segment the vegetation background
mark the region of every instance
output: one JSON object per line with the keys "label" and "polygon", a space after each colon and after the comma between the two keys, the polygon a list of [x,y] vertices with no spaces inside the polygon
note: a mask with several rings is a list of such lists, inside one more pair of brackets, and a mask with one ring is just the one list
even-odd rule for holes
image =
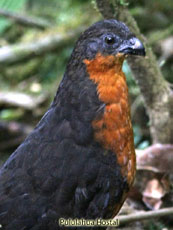
{"label": "vegetation background", "polygon": [[[0,0],[0,106],[0,165],[12,153],[31,131],[45,112],[52,101],[64,72],[69,57],[72,51],[75,42],[81,32],[90,25],[95,22],[102,19],[95,1],[87,0],[70,0],[66,1],[56,0]],[[173,83],[173,0],[140,0],[142,1],[133,0],[129,1],[121,0],[120,5],[126,6],[136,21],[142,34],[146,37],[148,44],[156,55],[157,63],[161,70],[164,77],[171,87]],[[149,173],[143,168],[137,176],[136,186],[130,198],[136,205],[134,209],[139,209],[146,210],[153,209],[155,210],[165,206],[170,206],[173,198],[171,186],[172,182],[171,178],[166,178],[164,170],[159,169],[157,173]],[[129,88],[132,118],[134,130],[134,140],[136,148],[142,150],[152,145],[153,141],[150,130],[150,119],[139,87],[135,80],[127,62],[125,62],[123,68],[126,75]],[[152,221],[142,224],[139,228],[155,229],[167,229],[173,224],[169,217],[166,221],[162,219],[157,222]],[[156,151],[173,154],[173,149],[170,142],[165,142],[169,145],[159,147]],[[153,191],[161,195],[153,197],[152,193]],[[133,228],[138,228],[139,225],[134,225]],[[149,196],[150,201],[145,198]],[[140,184],[145,183],[145,187]],[[170,186],[165,186],[166,182]]]}

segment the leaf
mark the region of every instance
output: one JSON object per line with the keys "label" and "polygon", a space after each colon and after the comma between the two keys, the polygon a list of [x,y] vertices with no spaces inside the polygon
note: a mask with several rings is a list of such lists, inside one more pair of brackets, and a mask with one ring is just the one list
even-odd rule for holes
{"label": "leaf", "polygon": [[138,150],[136,151],[137,159],[137,167],[138,169],[149,170],[156,172],[162,172],[169,173],[173,173],[173,166],[172,168],[173,162],[173,145],[169,144],[155,144],[149,147],[144,150]]}
{"label": "leaf", "polygon": [[142,194],[143,194],[143,201],[147,207],[154,210],[158,210],[161,206],[163,202],[162,203],[162,198],[169,192],[170,188],[170,186],[166,178],[162,179],[161,181],[155,178],[153,179],[148,181],[145,189]]}

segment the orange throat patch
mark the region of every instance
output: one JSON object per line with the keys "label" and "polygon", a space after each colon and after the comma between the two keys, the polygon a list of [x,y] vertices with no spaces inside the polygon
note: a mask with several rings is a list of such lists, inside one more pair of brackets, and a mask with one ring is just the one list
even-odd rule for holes
{"label": "orange throat patch", "polygon": [[122,175],[127,178],[127,182],[130,187],[133,182],[135,174],[136,168],[136,164],[135,151],[133,139],[133,132],[131,123],[129,103],[128,102],[128,89],[124,73],[122,71],[122,66],[124,59],[124,54],[119,54],[115,56],[102,56],[101,54],[97,54],[95,59],[89,60],[85,59],[84,62],[86,65],[88,74],[90,78],[97,86],[99,100],[106,104],[104,113],[102,117],[93,121],[92,124],[94,131],[95,138],[97,142],[101,143],[105,150],[109,150],[113,151],[116,155],[118,163],[121,169]]}

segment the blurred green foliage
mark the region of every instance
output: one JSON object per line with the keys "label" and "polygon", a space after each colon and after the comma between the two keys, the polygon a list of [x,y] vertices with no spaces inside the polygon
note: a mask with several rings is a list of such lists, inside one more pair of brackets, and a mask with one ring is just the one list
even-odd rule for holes
{"label": "blurred green foliage", "polygon": [[[85,20],[87,21],[89,20],[89,16],[87,13],[87,11],[89,7],[89,0],[83,0],[85,1],[77,0],[71,0],[65,1],[53,0],[49,1],[41,0],[35,0],[37,1],[32,1],[32,3],[30,9],[32,13],[38,16],[44,17],[50,20],[54,23],[61,27],[61,26],[66,27],[62,29],[71,29],[74,27],[81,26],[81,22]],[[42,9],[40,10],[37,9]]]}
{"label": "blurred green foliage", "polygon": [[3,109],[0,113],[0,119],[7,121],[16,120],[22,116],[23,116],[24,113],[23,110],[19,109]]}
{"label": "blurred green foliage", "polygon": [[[21,9],[24,5],[26,2],[26,0],[1,0],[0,3],[0,9],[2,9],[10,11],[15,12]],[[9,20],[2,18],[0,18],[0,33],[2,33],[3,32],[5,28],[11,24]]]}

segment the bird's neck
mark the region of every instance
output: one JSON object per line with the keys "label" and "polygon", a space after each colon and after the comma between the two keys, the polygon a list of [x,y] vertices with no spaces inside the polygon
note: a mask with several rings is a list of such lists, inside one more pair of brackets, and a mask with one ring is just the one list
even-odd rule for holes
{"label": "bird's neck", "polygon": [[85,60],[84,62],[86,65],[87,71],[91,80],[97,85],[97,89],[99,100],[105,104],[105,110],[103,115],[101,118],[93,120],[92,125],[94,130],[94,134],[96,141],[100,143],[105,149],[113,151],[116,154],[117,160],[121,168],[123,175],[127,177],[128,184],[130,185],[133,181],[135,173],[135,152],[133,138],[133,133],[130,116],[130,111],[128,99],[128,89],[124,73],[122,71],[122,67],[124,56],[120,55],[115,57],[116,56],[108,56],[106,57],[99,54],[92,60]]}

